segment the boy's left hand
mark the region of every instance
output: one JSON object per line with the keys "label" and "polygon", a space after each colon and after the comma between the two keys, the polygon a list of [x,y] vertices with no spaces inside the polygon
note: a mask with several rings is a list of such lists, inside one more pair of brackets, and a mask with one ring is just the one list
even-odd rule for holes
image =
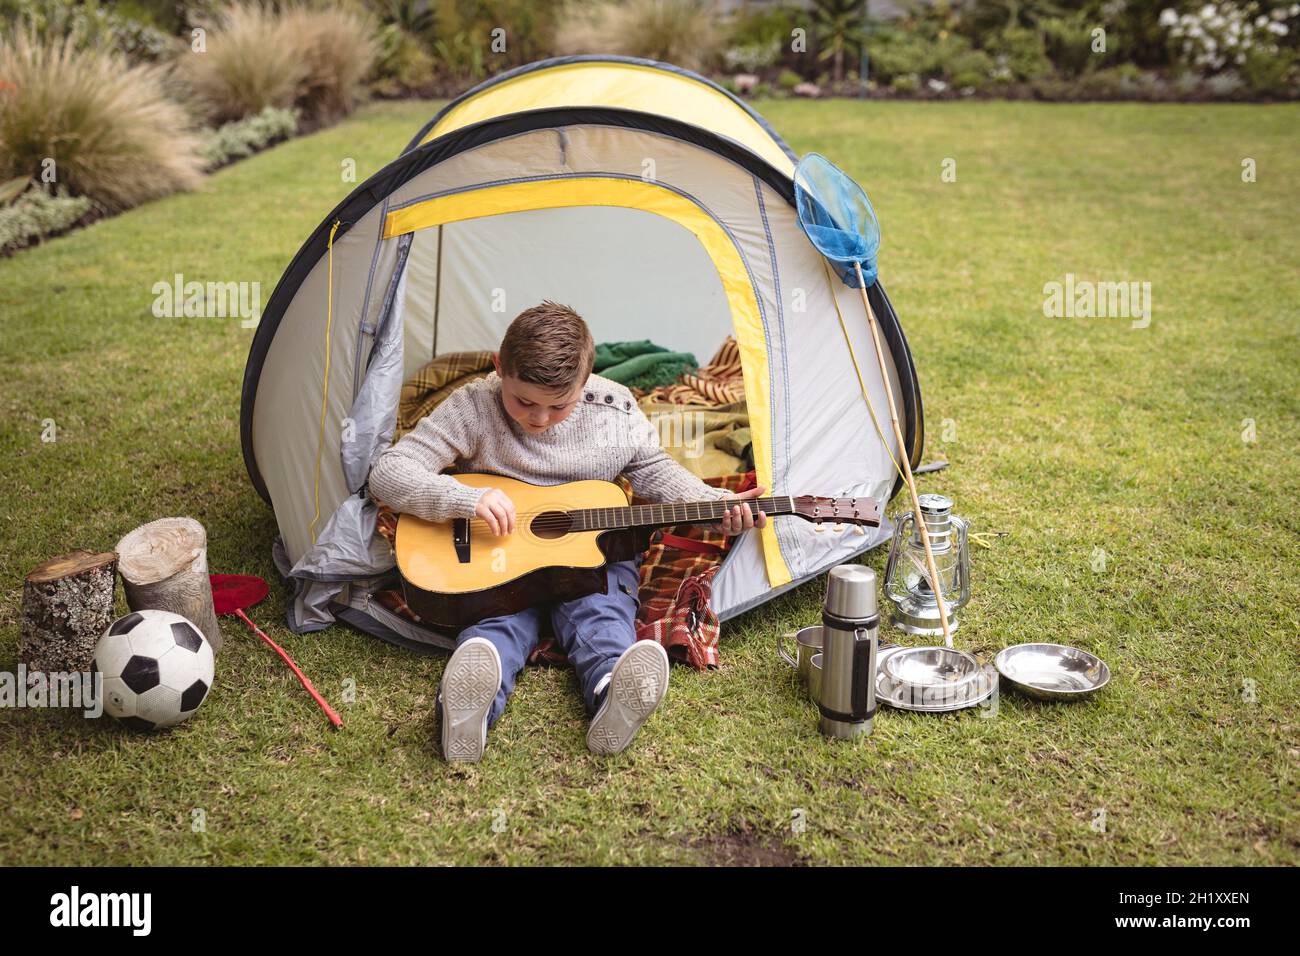
{"label": "boy's left hand", "polygon": [[[760,509],[755,516],[752,509],[746,505],[732,505],[728,510],[721,522],[716,527],[728,536],[734,536],[752,528],[764,528],[767,522],[767,515]],[[760,497],[765,490],[764,486],[757,486],[739,494],[727,496],[719,500],[730,501],[745,500]]]}

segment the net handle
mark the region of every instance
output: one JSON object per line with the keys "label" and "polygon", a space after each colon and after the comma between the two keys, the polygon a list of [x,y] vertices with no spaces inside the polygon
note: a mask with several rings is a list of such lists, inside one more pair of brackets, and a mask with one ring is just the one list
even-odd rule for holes
{"label": "net handle", "polygon": [[877,321],[867,295],[867,288],[860,263],[853,264],[859,281],[859,289],[868,318],[868,322],[884,386],[890,414],[891,423],[900,453],[899,460],[917,519],[915,525],[920,533],[946,646],[951,649],[953,645],[946,604],[942,592],[942,583],[938,574],[928,533],[923,519],[910,462],[899,423],[896,405],[884,355]]}

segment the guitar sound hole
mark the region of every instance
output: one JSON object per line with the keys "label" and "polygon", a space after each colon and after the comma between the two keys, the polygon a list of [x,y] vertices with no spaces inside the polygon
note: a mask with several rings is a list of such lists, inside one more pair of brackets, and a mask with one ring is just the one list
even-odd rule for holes
{"label": "guitar sound hole", "polygon": [[561,511],[546,511],[534,517],[530,523],[530,531],[539,538],[546,539],[553,539],[561,537],[569,533],[571,526],[571,518]]}

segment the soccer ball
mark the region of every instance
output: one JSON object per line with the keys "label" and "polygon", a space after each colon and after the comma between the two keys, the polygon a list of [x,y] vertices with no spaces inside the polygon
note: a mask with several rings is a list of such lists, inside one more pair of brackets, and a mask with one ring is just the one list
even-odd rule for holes
{"label": "soccer ball", "polygon": [[206,697],[214,678],[214,656],[211,644],[191,622],[181,615],[161,610],[142,610],[127,615],[113,622],[98,642],[91,671],[102,675],[103,708],[108,713],[133,729],[146,731],[172,726],[190,717]]}

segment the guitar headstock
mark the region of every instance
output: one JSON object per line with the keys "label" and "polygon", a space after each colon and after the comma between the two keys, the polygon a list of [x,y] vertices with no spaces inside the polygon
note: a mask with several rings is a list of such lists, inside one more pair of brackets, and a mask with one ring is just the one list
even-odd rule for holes
{"label": "guitar headstock", "polygon": [[794,513],[814,523],[829,522],[835,524],[869,525],[875,527],[881,524],[880,510],[874,499],[868,497],[836,498],[806,495],[793,497]]}

